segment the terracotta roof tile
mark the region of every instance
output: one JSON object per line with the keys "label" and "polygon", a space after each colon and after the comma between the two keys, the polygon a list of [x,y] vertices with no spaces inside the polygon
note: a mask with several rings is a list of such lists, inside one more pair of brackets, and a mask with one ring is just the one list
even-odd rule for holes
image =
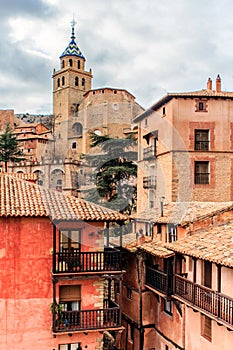
{"label": "terracotta roof tile", "polygon": [[[142,250],[151,254],[157,256],[164,258],[174,255],[174,252],[165,247],[165,245],[162,241],[152,240],[152,238],[148,236],[139,236],[137,239],[135,233],[131,233],[122,236],[122,247],[127,250],[133,253],[137,251],[138,250]],[[119,245],[119,238],[112,238],[111,241],[112,244]]]}
{"label": "terracotta roof tile", "polygon": [[153,255],[163,258],[167,258],[175,254],[174,253],[174,252],[165,247],[165,244],[161,241],[152,240],[151,242],[148,242],[141,245],[138,245],[138,249],[139,248],[144,251]]}
{"label": "terracotta roof tile", "polygon": [[211,227],[207,229],[199,231],[196,233],[183,239],[181,239],[175,242],[164,244],[167,248],[176,252],[180,253],[219,264],[225,266],[229,267],[233,267],[233,222],[229,222],[221,225]]}
{"label": "terracotta roof tile", "polygon": [[128,219],[128,216],[119,213],[114,211],[72,196],[66,196],[57,191],[50,190],[10,175],[1,173],[0,178],[0,189],[1,193],[0,202],[0,216],[47,216],[54,220],[74,220],[97,221],[123,221]]}
{"label": "terracotta roof tile", "polygon": [[188,92],[175,92],[167,93],[167,94],[157,101],[149,108],[145,111],[139,115],[135,117],[134,122],[138,122],[151,114],[162,106],[164,105],[174,98],[188,98],[186,97],[195,98],[216,98],[233,99],[233,92],[222,91],[218,92],[214,90],[210,90],[204,89],[203,90]]}
{"label": "terracotta roof tile", "polygon": [[38,175],[35,173],[26,173],[20,172],[16,173],[12,172],[13,173],[6,173],[9,175],[20,179],[27,180],[32,180],[34,181],[38,179]]}
{"label": "terracotta roof tile", "polygon": [[162,223],[171,223],[178,224],[184,226],[190,222],[194,222],[210,217],[219,213],[233,209],[233,202],[178,202],[165,203],[163,207],[163,216],[161,216],[161,208],[154,208],[144,212],[139,213],[134,216],[137,221],[148,221]]}

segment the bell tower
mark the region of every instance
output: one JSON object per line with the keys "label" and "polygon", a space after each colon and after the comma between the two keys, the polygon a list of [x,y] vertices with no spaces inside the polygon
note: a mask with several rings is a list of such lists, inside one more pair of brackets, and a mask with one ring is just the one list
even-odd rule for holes
{"label": "bell tower", "polygon": [[54,126],[54,131],[57,145],[56,150],[56,156],[61,159],[65,157],[65,151],[67,151],[68,132],[69,126],[74,114],[82,100],[84,94],[92,88],[92,71],[85,71],[85,64],[86,60],[75,41],[75,27],[76,23],[73,18],[71,25],[72,30],[71,35],[71,40],[70,42],[60,57],[60,69],[53,72],[53,104]]}

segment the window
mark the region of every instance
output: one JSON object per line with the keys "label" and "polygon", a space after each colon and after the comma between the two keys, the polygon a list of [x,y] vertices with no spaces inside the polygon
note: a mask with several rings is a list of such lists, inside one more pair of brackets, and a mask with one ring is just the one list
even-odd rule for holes
{"label": "window", "polygon": [[207,112],[207,100],[196,100],[196,104],[195,108],[196,107],[195,111],[198,112]]}
{"label": "window", "polygon": [[[59,304],[61,304],[64,312],[71,311],[79,311],[81,306],[81,286],[79,285],[67,285],[65,286],[60,286],[59,289]],[[69,312],[68,317],[70,314]]]}
{"label": "window", "polygon": [[73,142],[72,145],[72,149],[76,149],[77,144],[75,143],[77,142]]}
{"label": "window", "polygon": [[195,130],[195,150],[208,151],[209,149],[209,130]]}
{"label": "window", "polygon": [[162,224],[161,223],[158,223],[156,224],[157,228],[157,234],[162,234]]}
{"label": "window", "polygon": [[128,287],[126,287],[127,289],[127,298],[131,300],[132,300],[132,289]]}
{"label": "window", "polygon": [[164,300],[164,304],[163,306],[164,308],[164,312],[169,313],[167,314],[172,315],[173,311],[173,302],[171,300],[163,299]]}
{"label": "window", "polygon": [[75,86],[78,86],[79,85],[79,81],[78,77],[75,77]]}
{"label": "window", "polygon": [[78,60],[77,65],[78,69],[80,69],[80,60]]}
{"label": "window", "polygon": [[204,315],[201,315],[201,335],[205,338],[210,341],[212,340],[212,324],[211,320],[208,316]]}
{"label": "window", "polygon": [[60,87],[60,78],[58,78],[57,81],[57,87]]}
{"label": "window", "polygon": [[212,263],[208,261],[204,261],[203,264],[204,264],[203,269],[203,285],[208,288],[211,288],[212,286]]}
{"label": "window", "polygon": [[209,184],[209,162],[207,161],[195,161],[195,168],[194,183],[197,184]]}
{"label": "window", "polygon": [[71,344],[65,344],[59,345],[59,350],[82,350],[81,343],[75,343]]}
{"label": "window", "polygon": [[66,67],[65,66],[65,63],[63,59],[61,64],[62,68]]}
{"label": "window", "polygon": [[66,77],[62,76],[62,85],[65,85],[65,78]]}
{"label": "window", "polygon": [[165,345],[165,350],[169,350],[169,349],[168,345]]}
{"label": "window", "polygon": [[166,116],[166,108],[164,106],[162,110],[162,115],[165,116]]}
{"label": "window", "polygon": [[69,64],[71,68],[73,65],[73,60],[71,59],[69,59]]}
{"label": "window", "polygon": [[200,111],[204,110],[204,103],[203,102],[199,102],[198,105]]}
{"label": "window", "polygon": [[60,252],[73,252],[73,254],[81,252],[80,251],[80,244],[81,234],[80,230],[61,230],[60,233]]}
{"label": "window", "polygon": [[75,135],[77,135],[81,136],[83,132],[83,128],[81,123],[76,123],[74,124],[73,124],[72,128]]}
{"label": "window", "polygon": [[85,80],[86,79],[82,78],[82,86],[85,87]]}
{"label": "window", "polygon": [[176,225],[172,224],[168,224],[167,227],[167,242],[173,242],[177,240],[177,229]]}

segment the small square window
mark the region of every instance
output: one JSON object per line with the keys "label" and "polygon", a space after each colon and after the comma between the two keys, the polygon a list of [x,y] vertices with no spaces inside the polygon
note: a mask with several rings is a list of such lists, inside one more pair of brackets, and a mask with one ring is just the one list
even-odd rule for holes
{"label": "small square window", "polygon": [[207,112],[207,101],[205,100],[196,100],[195,111],[198,112]]}
{"label": "small square window", "polygon": [[202,110],[204,110],[204,103],[203,102],[199,102],[199,108],[200,112]]}
{"label": "small square window", "polygon": [[72,149],[76,149],[77,145],[76,142],[73,142],[72,145]]}

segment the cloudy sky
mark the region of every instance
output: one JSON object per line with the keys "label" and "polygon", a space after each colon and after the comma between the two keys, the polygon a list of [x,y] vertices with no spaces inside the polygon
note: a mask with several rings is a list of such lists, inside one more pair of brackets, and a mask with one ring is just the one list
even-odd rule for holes
{"label": "cloudy sky", "polygon": [[119,0],[0,0],[0,109],[14,109],[16,113],[52,113],[52,74],[54,68],[59,69],[59,56],[69,43],[71,30],[70,23],[74,15],[77,22],[76,31],[78,45],[86,59],[86,70],[93,69],[93,88],[104,87],[124,88],[134,95],[138,103],[147,108],[167,92],[200,90],[205,87],[209,75],[214,81],[218,73],[222,77],[222,90],[233,91],[233,4],[232,0]]}

